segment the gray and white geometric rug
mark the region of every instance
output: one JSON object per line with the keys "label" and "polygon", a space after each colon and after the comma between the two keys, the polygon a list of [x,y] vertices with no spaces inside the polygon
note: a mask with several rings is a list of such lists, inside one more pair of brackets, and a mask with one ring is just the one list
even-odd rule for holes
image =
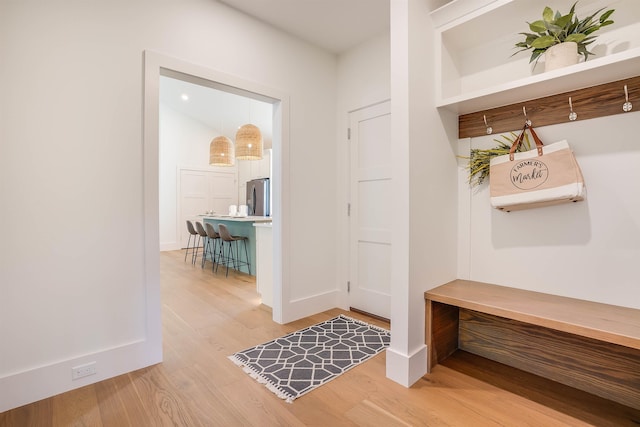
{"label": "gray and white geometric rug", "polygon": [[288,403],[336,377],[384,350],[390,343],[390,331],[341,315],[330,320],[306,328],[257,346],[236,353],[228,357],[236,364],[243,367],[245,371],[281,398],[286,399]]}

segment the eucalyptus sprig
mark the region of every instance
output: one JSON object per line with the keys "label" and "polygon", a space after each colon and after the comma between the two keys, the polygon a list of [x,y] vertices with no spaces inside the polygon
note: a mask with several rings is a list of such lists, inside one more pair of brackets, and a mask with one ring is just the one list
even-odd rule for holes
{"label": "eucalyptus sprig", "polygon": [[[510,149],[518,135],[511,131],[510,135],[501,135],[501,139],[494,139],[498,144],[497,146],[489,149],[470,149],[470,157],[460,156],[458,157],[470,160],[466,168],[469,172],[469,183],[471,187],[479,186],[489,177],[490,171],[490,162],[491,158],[502,155],[509,154]],[[531,144],[529,139],[529,135],[525,133],[523,141],[516,149],[517,152],[531,150]]]}
{"label": "eucalyptus sprig", "polygon": [[548,6],[543,9],[542,19],[529,23],[530,33],[518,33],[525,36],[525,40],[515,44],[515,47],[522,48],[513,55],[526,50],[533,49],[529,63],[535,61],[551,46],[564,42],[575,42],[578,46],[578,53],[584,56],[585,62],[592,53],[588,51],[587,46],[594,42],[596,37],[593,33],[603,27],[615,23],[609,18],[616,9],[608,10],[597,17],[605,8],[600,9],[584,19],[580,20],[575,13],[576,1],[571,8],[568,14],[563,15],[558,11],[554,12]]}

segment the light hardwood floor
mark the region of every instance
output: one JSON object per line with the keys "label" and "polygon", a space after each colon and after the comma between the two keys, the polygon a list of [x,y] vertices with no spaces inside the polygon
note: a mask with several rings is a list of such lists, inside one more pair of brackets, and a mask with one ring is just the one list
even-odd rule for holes
{"label": "light hardwood floor", "polygon": [[[273,324],[269,312],[260,306],[254,280],[246,275],[217,273],[183,262],[183,251],[161,253],[161,272],[164,357],[163,363],[56,396],[0,414],[0,426],[362,426],[587,426],[637,426],[640,422],[640,412],[595,397],[462,352],[453,356],[408,389],[385,378],[385,353],[381,354],[289,404],[279,399],[226,358],[234,352],[333,317],[344,312],[336,309],[285,325]],[[388,324],[357,313],[346,314],[388,328]]]}

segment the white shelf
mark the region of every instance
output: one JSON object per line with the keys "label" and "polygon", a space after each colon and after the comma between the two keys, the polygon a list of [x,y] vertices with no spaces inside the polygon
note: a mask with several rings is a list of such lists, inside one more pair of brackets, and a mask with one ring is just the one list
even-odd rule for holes
{"label": "white shelf", "polygon": [[[615,8],[616,12],[612,16],[615,24],[604,28],[597,33],[599,37],[590,49],[596,54],[587,61],[565,68],[545,73],[541,72],[542,62],[534,68],[529,63],[530,52],[523,52],[511,57],[514,44],[522,38],[517,33],[527,30],[525,21],[537,20],[543,9],[542,3],[525,0],[484,0],[484,7],[481,0],[456,0],[433,12],[434,22],[441,22],[436,39],[438,85],[436,106],[464,114],[583,88],[640,75],[640,0],[613,0],[605,4],[602,0],[582,0],[578,3],[577,12],[579,17],[584,17],[602,7]],[[559,0],[552,7],[567,12],[574,0]],[[454,18],[454,11],[463,15]]]}
{"label": "white shelf", "polygon": [[[584,88],[640,75],[640,47],[633,50],[599,59],[592,59],[583,63],[546,73],[505,83],[440,100],[435,106],[446,108],[460,114],[464,114],[487,109]],[[621,98],[623,93],[621,87]]]}

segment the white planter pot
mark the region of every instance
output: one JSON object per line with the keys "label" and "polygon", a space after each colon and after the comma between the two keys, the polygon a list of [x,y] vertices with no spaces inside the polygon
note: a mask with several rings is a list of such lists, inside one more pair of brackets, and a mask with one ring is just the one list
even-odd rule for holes
{"label": "white planter pot", "polygon": [[553,46],[547,49],[545,53],[545,72],[572,65],[578,63],[577,43],[573,42],[565,42]]}

